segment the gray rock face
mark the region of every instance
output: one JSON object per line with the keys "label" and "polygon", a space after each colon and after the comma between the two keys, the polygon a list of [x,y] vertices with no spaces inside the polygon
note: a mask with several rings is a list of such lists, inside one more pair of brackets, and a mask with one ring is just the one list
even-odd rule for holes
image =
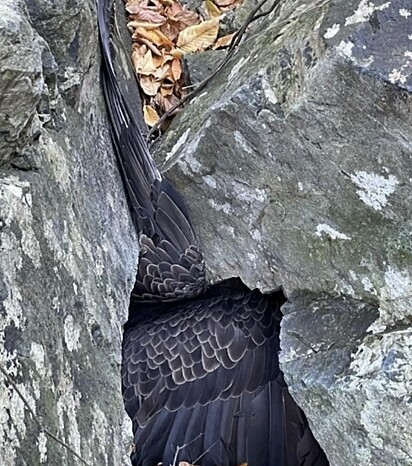
{"label": "gray rock face", "polygon": [[18,389],[43,427],[68,445],[89,465],[126,465],[126,452],[121,431],[123,417],[119,371],[122,329],[127,313],[128,296],[134,277],[137,254],[136,242],[108,134],[104,105],[99,86],[99,61],[95,11],[84,1],[57,2],[5,0],[0,5],[0,327],[0,441],[0,464],[5,466],[22,465],[84,465],[66,448],[41,431],[16,390]]}
{"label": "gray rock face", "polygon": [[324,2],[284,1],[280,10],[259,24],[218,77],[181,113],[156,151],[171,178],[177,183],[189,204],[206,253],[209,279],[215,281],[239,275],[247,285],[269,291],[282,286],[289,299],[282,331],[282,366],[294,396],[308,416],[317,437],[333,465],[412,465],[411,403],[412,383],[412,310],[411,221],[412,177],[412,76],[412,11],[407,0],[394,2],[353,0],[346,2]]}

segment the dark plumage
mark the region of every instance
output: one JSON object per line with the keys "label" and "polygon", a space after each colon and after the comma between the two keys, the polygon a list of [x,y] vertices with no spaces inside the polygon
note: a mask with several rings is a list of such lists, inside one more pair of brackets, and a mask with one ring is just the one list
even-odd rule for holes
{"label": "dark plumage", "polygon": [[133,422],[135,450],[132,454],[132,464],[138,466],[168,465],[186,461],[205,466],[233,466],[246,462],[250,466],[323,466],[329,463],[311,434],[306,419],[287,392],[278,364],[280,307],[284,300],[281,294],[266,295],[248,289],[238,280],[229,280],[217,285],[206,287],[203,259],[189,213],[179,193],[161,176],[150,155],[142,135],[121,92],[113,66],[110,34],[111,0],[99,0],[99,26],[103,59],[102,83],[110,117],[112,136],[140,243],[140,253],[137,277],[130,306],[129,320],[125,327],[123,347],[122,382],[125,407]]}

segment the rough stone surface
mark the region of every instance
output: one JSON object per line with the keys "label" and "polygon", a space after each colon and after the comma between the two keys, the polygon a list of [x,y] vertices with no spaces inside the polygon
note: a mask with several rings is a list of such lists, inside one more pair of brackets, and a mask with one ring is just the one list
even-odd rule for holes
{"label": "rough stone surface", "polygon": [[171,178],[177,183],[189,204],[206,253],[209,280],[214,281],[239,275],[247,285],[269,291],[282,286],[289,299],[282,331],[282,365],[292,392],[308,416],[315,433],[333,465],[412,465],[412,436],[408,423],[412,416],[410,397],[412,390],[412,251],[410,206],[412,198],[412,67],[412,10],[409,1],[353,0],[345,2],[285,0],[279,10],[261,22],[217,78],[179,116],[156,150]]}
{"label": "rough stone surface", "polygon": [[[95,4],[81,0],[61,2],[3,0],[0,5],[0,352],[0,368],[7,372],[43,426],[73,449],[90,465],[127,465],[126,451],[122,434],[123,415],[119,373],[122,327],[127,315],[128,296],[134,277],[137,252],[136,243],[109,138],[104,104],[99,87],[99,62]],[[78,465],[83,464],[67,450],[40,430],[15,389],[0,373],[0,464],[6,466],[21,465]]]}

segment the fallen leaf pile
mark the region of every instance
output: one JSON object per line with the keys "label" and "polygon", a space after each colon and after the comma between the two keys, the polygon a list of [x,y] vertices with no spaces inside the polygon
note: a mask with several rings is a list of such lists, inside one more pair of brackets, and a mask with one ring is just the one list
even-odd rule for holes
{"label": "fallen leaf pile", "polygon": [[129,15],[128,28],[132,35],[133,44],[132,61],[141,87],[144,94],[144,116],[146,123],[150,126],[154,126],[161,116],[177,104],[185,95],[182,65],[182,57],[186,54],[201,51],[211,47],[216,48],[226,47],[230,44],[233,34],[218,39],[219,25],[220,18],[224,12],[235,7],[242,0],[205,0],[204,6],[205,18],[194,12],[189,10],[177,0],[126,0],[126,10]]}

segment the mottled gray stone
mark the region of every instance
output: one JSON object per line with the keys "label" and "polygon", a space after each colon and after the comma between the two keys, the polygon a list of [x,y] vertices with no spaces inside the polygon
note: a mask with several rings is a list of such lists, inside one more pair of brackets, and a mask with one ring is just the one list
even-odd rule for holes
{"label": "mottled gray stone", "polygon": [[188,54],[185,58],[185,64],[187,68],[187,72],[186,74],[189,85],[195,85],[205,80],[214,72],[216,68],[224,59],[226,55],[226,50],[218,50],[212,51],[211,50],[198,53]]}
{"label": "mottled gray stone", "polygon": [[282,286],[290,302],[282,328],[282,365],[293,394],[307,414],[316,435],[334,465],[412,465],[412,436],[407,425],[412,417],[410,398],[412,391],[412,304],[412,247],[411,232],[412,168],[411,57],[412,11],[407,0],[397,2],[354,0],[346,2],[284,1],[279,12],[260,22],[217,78],[178,116],[156,151],[169,175],[178,185],[189,204],[204,247],[209,278],[212,282],[238,275],[249,287],[269,291]]}
{"label": "mottled gray stone", "polygon": [[[11,377],[45,428],[65,442],[91,465],[127,465],[127,454],[122,434],[123,412],[120,388],[120,373],[122,325],[126,319],[129,294],[134,278],[138,249],[109,137],[104,103],[100,92],[98,43],[94,2],[46,2],[5,0],[0,7],[0,365]],[[0,465],[11,466],[20,464],[77,465],[83,464],[58,443],[41,432],[13,386],[0,373]]]}

